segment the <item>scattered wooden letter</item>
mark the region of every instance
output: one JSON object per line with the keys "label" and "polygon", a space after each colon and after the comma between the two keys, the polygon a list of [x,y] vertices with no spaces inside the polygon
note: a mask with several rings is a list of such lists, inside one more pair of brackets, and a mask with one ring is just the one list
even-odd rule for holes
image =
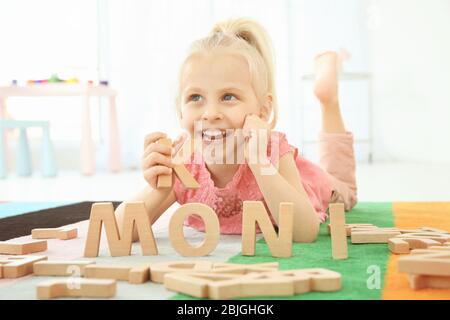
{"label": "scattered wooden letter", "polygon": [[15,255],[26,255],[32,253],[38,252],[42,252],[47,250],[47,241],[43,240],[32,240],[30,241],[11,242],[5,241],[0,241],[0,254]]}
{"label": "scattered wooden letter", "polygon": [[450,240],[450,235],[446,234],[430,232],[419,232],[417,233],[408,233],[399,235],[391,238],[388,242],[389,249],[392,253],[399,254],[404,254],[409,253],[413,249],[426,249],[432,246],[441,246],[446,242]]}
{"label": "scattered wooden letter", "polygon": [[292,254],[293,228],[293,204],[289,202],[283,202],[279,204],[279,221],[278,226],[279,228],[278,237],[273,225],[265,208],[261,201],[244,201],[243,208],[242,237],[242,255],[252,256],[255,254],[256,236],[256,224],[258,224],[262,232],[271,253],[273,257],[290,257]]}
{"label": "scattered wooden letter", "polygon": [[0,278],[17,278],[33,273],[33,265],[39,261],[45,260],[48,258],[45,256],[33,256],[31,255],[29,256],[0,257]]}
{"label": "scattered wooden letter", "polygon": [[156,244],[149,219],[143,201],[129,202],[125,203],[124,213],[123,232],[119,234],[119,230],[112,203],[93,203],[91,210],[90,219],[84,254],[85,257],[98,257],[102,225],[104,224],[105,229],[111,256],[126,256],[131,254],[133,228],[136,227],[138,233],[143,255],[155,255],[158,253]]}
{"label": "scattered wooden letter", "polygon": [[267,272],[278,270],[278,262],[251,264],[238,264],[207,261],[171,261],[167,262],[163,262],[151,263],[150,266],[151,282],[163,283],[165,275],[169,273],[212,273],[241,274]]}
{"label": "scattered wooden letter", "polygon": [[72,279],[62,279],[46,281],[37,285],[36,290],[38,299],[50,299],[62,297],[79,297],[102,298],[110,298],[115,296],[116,292],[116,281],[111,279],[88,279],[80,278]]}
{"label": "scattered wooden letter", "polygon": [[341,274],[325,269],[301,269],[299,270],[276,271],[261,273],[251,273],[243,275],[236,275],[220,273],[170,273],[165,275],[164,280],[164,284],[168,289],[202,298],[221,299],[244,298],[263,296],[288,296],[313,291],[338,291],[341,287]]}
{"label": "scattered wooden letter", "polygon": [[450,276],[439,276],[421,275],[409,274],[408,277],[409,283],[412,289],[417,290],[430,288],[441,289],[450,289]]}
{"label": "scattered wooden letter", "polygon": [[343,203],[333,203],[329,205],[330,220],[331,228],[331,235],[332,255],[333,259],[347,259],[348,257],[347,236],[345,226],[345,211]]}
{"label": "scattered wooden letter", "polygon": [[[201,187],[192,175],[187,169],[183,163],[178,163],[174,164],[173,171],[184,186],[185,188],[194,189]],[[168,188],[172,186],[172,174],[162,174],[158,176],[157,183],[157,188]],[[171,139],[165,138],[160,138],[158,142],[170,147],[173,145]]]}
{"label": "scattered wooden letter", "polygon": [[37,276],[83,276],[85,267],[89,265],[95,264],[95,261],[52,261],[46,260],[48,261],[39,261],[34,264],[34,274]]}
{"label": "scattered wooden letter", "polygon": [[[169,239],[174,249],[182,256],[205,256],[212,252],[218,244],[220,237],[220,229],[218,217],[214,211],[207,205],[200,203],[187,203],[177,209],[172,216],[169,223]],[[205,227],[205,240],[200,246],[196,247],[191,246],[185,239],[183,231],[183,225],[186,218],[194,214],[200,216],[204,223]]]}
{"label": "scattered wooden letter", "polygon": [[421,254],[411,255],[398,258],[398,270],[405,273],[422,275],[439,276],[450,276],[450,252],[438,252],[440,253]]}
{"label": "scattered wooden letter", "polygon": [[77,228],[72,228],[62,227],[60,228],[42,228],[32,229],[32,238],[35,239],[54,239],[67,240],[72,239],[77,237]]}
{"label": "scattered wooden letter", "polygon": [[104,265],[96,265],[95,264],[86,266],[84,270],[84,274],[85,278],[95,278],[108,279],[123,280],[133,284],[140,284],[149,281],[150,277],[150,272],[149,265],[135,266]]}

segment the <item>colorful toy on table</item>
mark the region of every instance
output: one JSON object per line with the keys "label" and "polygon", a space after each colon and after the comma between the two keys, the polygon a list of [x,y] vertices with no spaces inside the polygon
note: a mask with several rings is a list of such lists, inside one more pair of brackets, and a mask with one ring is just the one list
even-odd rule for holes
{"label": "colorful toy on table", "polygon": [[80,82],[77,77],[76,79],[75,77],[67,79],[68,80],[61,79],[55,74],[53,74],[49,79],[37,80],[28,80],[27,83],[29,85],[39,84],[58,83],[67,83],[71,84],[78,83]]}

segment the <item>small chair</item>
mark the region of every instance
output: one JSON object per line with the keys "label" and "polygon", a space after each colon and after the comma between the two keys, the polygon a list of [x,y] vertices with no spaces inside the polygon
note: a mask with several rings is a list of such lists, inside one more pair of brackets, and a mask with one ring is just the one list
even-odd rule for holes
{"label": "small chair", "polygon": [[57,175],[57,170],[54,155],[52,143],[50,139],[49,128],[49,121],[29,121],[11,120],[7,120],[0,120],[0,179],[6,178],[7,172],[6,145],[4,139],[6,129],[20,129],[20,134],[17,149],[17,162],[16,171],[19,176],[30,176],[32,172],[32,165],[26,130],[31,127],[42,127],[42,153],[41,166],[43,177],[53,177]]}

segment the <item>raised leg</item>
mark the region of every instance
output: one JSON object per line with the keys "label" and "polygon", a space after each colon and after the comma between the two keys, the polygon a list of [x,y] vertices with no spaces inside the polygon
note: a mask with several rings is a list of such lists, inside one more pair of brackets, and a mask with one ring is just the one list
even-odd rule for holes
{"label": "raised leg", "polygon": [[314,86],[314,92],[319,101],[320,101],[322,113],[322,131],[328,133],[342,133],[346,132],[339,105],[338,92],[338,56],[336,52],[328,51],[318,55],[315,59],[315,72],[316,78]]}

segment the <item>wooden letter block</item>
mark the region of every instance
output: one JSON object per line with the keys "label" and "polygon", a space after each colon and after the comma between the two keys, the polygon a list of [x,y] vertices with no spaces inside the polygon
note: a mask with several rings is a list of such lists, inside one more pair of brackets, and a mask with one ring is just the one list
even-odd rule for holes
{"label": "wooden letter block", "polygon": [[[195,179],[192,175],[187,169],[183,163],[174,164],[173,171],[184,186],[186,188],[191,189],[195,189],[200,187],[199,183]],[[172,187],[172,174],[163,174],[158,176],[157,183],[157,188],[167,188]],[[162,143],[170,147],[173,145],[171,139],[166,138],[158,139],[158,143]]]}
{"label": "wooden letter block", "polygon": [[37,276],[83,276],[85,267],[96,263],[93,261],[39,261],[34,264],[34,274]]}
{"label": "wooden letter block", "polygon": [[359,244],[380,243],[388,243],[389,239],[401,234],[399,231],[386,230],[374,229],[375,230],[359,231],[352,230],[351,235],[351,240],[353,244]]}
{"label": "wooden letter block", "polygon": [[[172,174],[162,174],[158,176],[157,181],[157,188],[168,188],[172,186]],[[162,138],[157,141],[157,143],[165,144],[163,145],[170,147],[172,146],[172,142],[171,139],[166,138]]]}
{"label": "wooden letter block", "polygon": [[18,278],[33,273],[33,265],[39,261],[45,260],[48,258],[45,256],[16,256],[12,257],[0,257],[0,278]]}
{"label": "wooden letter block", "polygon": [[279,266],[278,262],[272,262],[268,263],[248,264],[219,263],[214,263],[212,272],[223,273],[243,274],[254,273],[259,273],[277,271]]}
{"label": "wooden letter block", "polygon": [[76,278],[78,279],[60,280],[53,280],[41,283],[37,287],[37,299],[50,299],[62,297],[77,297],[100,298],[110,298],[115,296],[116,292],[116,281],[109,279],[90,279]]}
{"label": "wooden letter block", "polygon": [[399,272],[402,272],[412,274],[426,275],[437,276],[450,276],[450,253],[446,252],[441,252],[443,253],[438,253],[414,255],[405,256],[398,259],[398,268]]}
{"label": "wooden letter block", "polygon": [[221,299],[244,298],[263,296],[290,296],[297,294],[313,291],[338,291],[341,287],[341,274],[325,269],[301,269],[299,270],[276,271],[261,273],[251,273],[242,275],[218,273],[169,273],[164,276],[164,284],[168,289],[201,298]]}
{"label": "wooden letter block", "polygon": [[256,273],[269,272],[278,270],[278,262],[252,264],[239,264],[205,261],[172,261],[168,262],[163,262],[151,263],[150,266],[151,281],[158,283],[163,283],[165,275],[169,273],[210,273],[233,274],[241,275],[251,273]]}
{"label": "wooden letter block", "polygon": [[175,273],[182,272],[180,273],[201,272],[212,272],[214,262],[208,261],[170,261],[168,262],[159,262],[150,264],[150,271],[151,281],[158,283],[163,283],[165,274],[170,273]]}
{"label": "wooden letter block", "polygon": [[179,165],[175,165],[173,169],[176,175],[180,181],[181,181],[185,188],[192,189],[196,189],[200,187],[200,185],[195,179],[192,175],[187,169],[184,164],[177,164]]}
{"label": "wooden letter block", "polygon": [[125,203],[123,229],[122,233],[119,233],[119,229],[117,223],[112,203],[95,203],[92,205],[88,232],[85,246],[84,257],[97,257],[99,250],[100,240],[102,225],[104,224],[111,256],[126,256],[131,254],[133,228],[136,227],[138,233],[143,255],[157,255],[158,253],[156,244],[147,212],[143,201],[129,202]]}
{"label": "wooden letter block", "polygon": [[[351,234],[352,229],[357,228],[366,229],[375,229],[379,227],[372,225],[374,224],[345,224],[346,234],[348,238]],[[328,224],[327,227],[328,234],[331,235],[331,224]]]}
{"label": "wooden letter block", "polygon": [[164,276],[164,285],[166,289],[200,298],[207,298],[210,296],[209,291],[209,284],[214,281],[222,281],[233,280],[242,277],[242,275],[231,274],[211,273],[169,273]]}
{"label": "wooden letter block", "polygon": [[17,255],[26,255],[32,253],[38,252],[42,252],[47,250],[47,241],[43,240],[37,241],[30,241],[14,242],[0,241],[0,254]]}
{"label": "wooden letter block", "polygon": [[450,289],[450,277],[446,276],[436,276],[422,275],[418,275],[410,274],[408,276],[409,284],[413,290],[417,290],[430,288],[439,289]]}
{"label": "wooden letter block", "polygon": [[77,237],[77,228],[68,228],[63,227],[59,228],[43,228],[33,229],[32,232],[32,238],[35,239],[54,239],[67,240],[72,239]]}
{"label": "wooden letter block", "polygon": [[345,226],[345,212],[343,203],[333,203],[329,205],[330,220],[331,228],[331,233],[332,255],[333,259],[348,259],[347,236]]}
{"label": "wooden letter block", "polygon": [[150,277],[149,265],[136,267],[130,266],[104,265],[90,265],[85,267],[85,278],[94,278],[109,279],[122,280],[127,281],[134,284],[138,284],[143,283],[148,281]]}
{"label": "wooden letter block", "polygon": [[399,254],[404,254],[409,253],[411,249],[426,249],[432,246],[439,246],[444,245],[446,241],[450,240],[450,235],[446,234],[430,232],[421,232],[419,233],[408,233],[396,236],[388,240],[389,248],[392,253]]}
{"label": "wooden letter block", "polygon": [[256,236],[256,224],[258,224],[264,236],[266,242],[271,252],[272,256],[277,257],[290,257],[292,254],[293,228],[293,203],[283,202],[279,204],[279,231],[277,236],[275,229],[263,204],[261,201],[244,201],[243,209],[242,236],[242,255],[252,256],[255,254]]}
{"label": "wooden letter block", "polygon": [[[220,235],[220,229],[218,217],[214,211],[209,206],[199,203],[187,203],[178,208],[171,217],[169,224],[169,235],[170,241],[174,249],[182,256],[205,256],[212,252],[216,247],[219,241]],[[185,239],[183,231],[183,225],[186,218],[194,214],[200,216],[204,223],[205,227],[205,240],[200,246],[196,247],[191,246]]]}
{"label": "wooden letter block", "polygon": [[450,253],[450,246],[431,246],[426,249],[414,249],[410,251],[411,256],[412,255],[423,254],[437,253],[448,252]]}

